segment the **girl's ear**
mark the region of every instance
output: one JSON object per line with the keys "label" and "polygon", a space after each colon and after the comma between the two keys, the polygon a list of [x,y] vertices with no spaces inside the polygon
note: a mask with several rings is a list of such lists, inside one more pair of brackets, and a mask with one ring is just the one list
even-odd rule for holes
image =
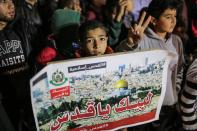
{"label": "girl's ear", "polygon": [[153,17],[151,17],[151,19],[150,23],[155,26],[157,22],[157,19]]}

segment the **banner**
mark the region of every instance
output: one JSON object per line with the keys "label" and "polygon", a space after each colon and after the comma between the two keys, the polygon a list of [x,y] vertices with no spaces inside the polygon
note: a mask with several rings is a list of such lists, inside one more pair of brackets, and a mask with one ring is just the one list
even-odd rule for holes
{"label": "banner", "polygon": [[173,57],[175,57],[173,54],[163,50],[152,50],[154,51],[118,53],[96,57],[89,57],[51,63],[43,69],[31,79],[30,83],[31,87],[31,93],[32,105],[37,128],[37,130],[44,131],[70,131],[74,130],[79,131],[114,130],[144,124],[158,119],[166,88],[168,69]]}

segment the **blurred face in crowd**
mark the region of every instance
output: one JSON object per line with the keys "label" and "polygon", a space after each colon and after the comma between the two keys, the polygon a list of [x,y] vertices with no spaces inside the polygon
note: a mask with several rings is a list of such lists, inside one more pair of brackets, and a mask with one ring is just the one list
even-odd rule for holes
{"label": "blurred face in crowd", "polygon": [[0,0],[0,21],[7,22],[12,21],[14,19],[15,13],[15,8],[12,0]]}
{"label": "blurred face in crowd", "polygon": [[82,11],[80,4],[80,0],[73,0],[72,9],[80,13],[81,13],[81,9]]}
{"label": "blurred face in crowd", "polygon": [[84,46],[86,55],[93,56],[97,55],[101,55],[104,54],[107,47],[107,42],[108,38],[106,33],[105,30],[104,30],[101,28],[94,28],[96,29],[90,30],[88,31],[87,34],[86,38],[83,44]]}
{"label": "blurred face in crowd", "polygon": [[106,4],[106,0],[91,0],[92,4],[94,4],[96,6],[100,7]]}
{"label": "blurred face in crowd", "polygon": [[177,15],[176,9],[166,9],[161,15],[159,18],[160,19],[155,19],[153,23],[154,27],[154,31],[155,30],[157,34],[163,34],[165,35],[167,33],[171,33],[173,31],[176,24],[176,13]]}

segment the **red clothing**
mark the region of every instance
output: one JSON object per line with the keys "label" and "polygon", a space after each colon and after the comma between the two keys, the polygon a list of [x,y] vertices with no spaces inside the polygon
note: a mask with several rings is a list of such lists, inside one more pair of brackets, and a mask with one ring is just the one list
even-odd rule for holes
{"label": "red clothing", "polygon": [[192,32],[195,38],[197,38],[197,21],[196,20],[192,20]]}
{"label": "red clothing", "polygon": [[[57,50],[51,47],[47,47],[43,49],[39,54],[36,59],[37,63],[42,65],[46,65],[48,62],[53,61],[58,57],[60,57],[60,56]],[[80,58],[84,56],[82,52],[79,50],[77,50],[74,55],[75,55],[75,58]],[[106,49],[105,54],[109,54],[113,53],[113,52],[112,48],[108,46]],[[69,59],[69,57],[65,58],[67,57],[62,57],[57,59],[58,60]]]}
{"label": "red clothing", "polygon": [[49,47],[47,47],[43,49],[37,57],[36,59],[37,63],[44,65],[45,65],[49,62],[53,60],[57,55],[57,51],[53,48]]}
{"label": "red clothing", "polygon": [[92,5],[91,4],[87,11],[87,14],[85,19],[86,21],[93,20],[97,20],[101,22],[103,21],[103,18],[102,9],[99,8]]}

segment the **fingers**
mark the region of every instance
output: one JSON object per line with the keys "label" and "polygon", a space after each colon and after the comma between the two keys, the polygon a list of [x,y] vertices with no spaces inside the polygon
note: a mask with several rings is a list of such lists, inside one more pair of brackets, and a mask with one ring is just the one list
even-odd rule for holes
{"label": "fingers", "polygon": [[144,21],[145,15],[146,17],[146,12],[144,10],[140,18],[138,25],[141,26]]}
{"label": "fingers", "polygon": [[135,33],[135,35],[140,33],[141,28],[138,26],[140,25],[134,24],[133,31],[132,31],[134,35]]}
{"label": "fingers", "polygon": [[121,0],[123,1],[119,1],[119,6],[123,7],[127,6],[127,2],[128,4],[127,0]]}
{"label": "fingers", "polygon": [[134,33],[135,32],[134,28],[130,26],[129,30],[128,28],[129,33]]}
{"label": "fingers", "polygon": [[150,22],[151,20],[151,16],[149,16],[147,20],[143,23],[142,27],[146,28]]}

